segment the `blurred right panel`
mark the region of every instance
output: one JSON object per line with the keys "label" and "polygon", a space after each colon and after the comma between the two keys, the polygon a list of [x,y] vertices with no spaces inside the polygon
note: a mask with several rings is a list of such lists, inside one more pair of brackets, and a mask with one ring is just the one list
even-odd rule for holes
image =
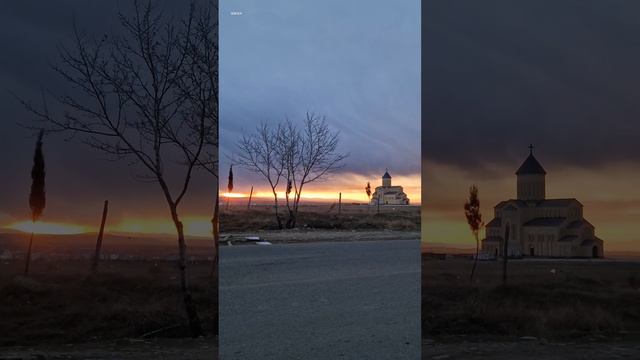
{"label": "blurred right panel", "polygon": [[623,356],[640,358],[637,342],[640,336],[640,232],[636,226],[640,209],[640,193],[635,185],[640,179],[640,153],[636,146],[640,125],[640,106],[636,98],[640,75],[639,3],[612,1],[430,1],[423,2],[422,175],[423,182],[422,239],[422,322],[423,358],[485,359],[520,359],[575,358],[606,359]]}

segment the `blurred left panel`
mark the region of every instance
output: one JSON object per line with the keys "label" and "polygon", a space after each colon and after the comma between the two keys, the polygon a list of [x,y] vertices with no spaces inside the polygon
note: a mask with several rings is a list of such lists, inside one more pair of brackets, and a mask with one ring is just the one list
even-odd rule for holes
{"label": "blurred left panel", "polygon": [[4,2],[0,18],[0,73],[2,117],[0,123],[0,358],[77,359],[217,359],[218,309],[217,272],[218,56],[217,0],[195,0],[190,2],[130,0],[89,2],[78,0],[47,2],[32,0]]}

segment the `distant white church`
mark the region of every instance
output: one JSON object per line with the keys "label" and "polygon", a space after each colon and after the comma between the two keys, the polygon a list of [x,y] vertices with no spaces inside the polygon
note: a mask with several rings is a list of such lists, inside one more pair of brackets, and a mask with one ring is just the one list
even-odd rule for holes
{"label": "distant white church", "polygon": [[486,226],[486,238],[482,240],[482,248],[486,255],[498,257],[503,255],[505,238],[508,242],[508,256],[549,257],[589,257],[596,258],[603,257],[604,252],[603,241],[594,235],[594,226],[583,217],[583,206],[576,198],[545,199],[545,180],[546,172],[533,155],[533,146],[530,146],[530,154],[517,171],[517,198],[499,202],[494,209],[494,217]]}
{"label": "distant white church", "polygon": [[370,205],[409,205],[410,201],[406,194],[404,192],[402,186],[392,186],[391,182],[392,178],[387,170],[382,177],[382,186],[375,187],[375,191],[372,195]]}

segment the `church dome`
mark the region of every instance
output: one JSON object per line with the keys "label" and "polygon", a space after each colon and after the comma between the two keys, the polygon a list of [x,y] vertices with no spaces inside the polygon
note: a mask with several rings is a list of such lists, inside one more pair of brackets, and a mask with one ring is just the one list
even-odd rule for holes
{"label": "church dome", "polygon": [[533,155],[534,154],[530,153],[526,160],[522,164],[517,170],[516,175],[540,174],[544,175],[546,172],[542,166]]}

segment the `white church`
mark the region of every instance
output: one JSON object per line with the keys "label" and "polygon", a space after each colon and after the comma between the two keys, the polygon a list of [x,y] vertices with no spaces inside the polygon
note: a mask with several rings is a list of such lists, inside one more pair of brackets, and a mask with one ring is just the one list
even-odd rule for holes
{"label": "white church", "polygon": [[392,178],[388,172],[388,168],[382,177],[382,186],[376,187],[374,192],[371,198],[370,205],[409,205],[410,201],[406,194],[403,190],[403,186],[392,186]]}
{"label": "white church", "polygon": [[486,238],[482,240],[482,249],[485,254],[494,257],[503,256],[505,239],[508,241],[508,256],[543,257],[564,257],[601,258],[604,253],[603,240],[595,236],[595,227],[583,217],[583,205],[574,198],[547,199],[545,195],[545,170],[533,155],[533,146],[530,146],[530,154],[516,172],[517,178],[517,199],[511,199],[500,202],[494,208],[494,217],[486,226]]}

